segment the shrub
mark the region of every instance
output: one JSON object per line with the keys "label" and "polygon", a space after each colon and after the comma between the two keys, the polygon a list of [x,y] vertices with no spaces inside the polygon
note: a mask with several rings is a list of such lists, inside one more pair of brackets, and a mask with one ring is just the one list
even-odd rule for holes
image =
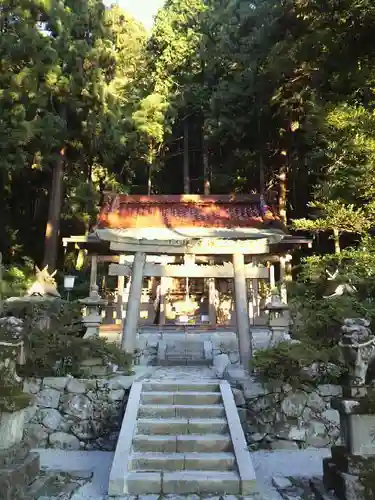
{"label": "shrub", "polygon": [[26,345],[27,360],[25,365],[21,368],[20,372],[23,376],[28,377],[63,376],[70,374],[78,377],[82,375],[82,371],[81,366],[83,362],[93,358],[99,358],[105,363],[111,363],[117,365],[126,372],[130,372],[131,368],[132,357],[124,352],[116,345],[100,338],[91,338],[87,339],[64,333],[59,330],[51,329],[44,330],[34,329],[28,337]]}
{"label": "shrub", "polygon": [[[375,302],[373,296],[375,289],[375,238],[369,238],[362,242],[358,249],[346,249],[340,254],[307,257],[299,269],[299,281],[290,284],[288,288],[290,309],[292,322],[291,333],[293,338],[299,340],[300,344],[282,343],[275,347],[256,352],[252,365],[264,380],[277,380],[295,385],[312,382],[309,372],[312,366],[320,371],[314,379],[314,383],[329,382],[338,382],[346,369],[342,365],[337,343],[341,336],[341,327],[345,318],[361,317],[370,320],[373,332],[375,332]],[[327,269],[332,274],[339,270],[335,283],[351,283],[358,293],[328,298],[324,298],[332,281],[328,280]],[[332,368],[336,367],[336,371],[325,368]]]}
{"label": "shrub", "polygon": [[7,298],[15,296],[20,296],[24,294],[29,286],[32,284],[34,278],[33,274],[33,268],[31,262],[26,260],[25,265],[21,266],[8,266],[4,267],[3,274],[3,278],[1,284],[1,290],[3,298]]}
{"label": "shrub", "polygon": [[4,313],[9,316],[11,315],[24,320],[26,325],[26,330],[29,331],[41,324],[40,322],[47,319],[51,329],[59,329],[59,332],[79,336],[84,334],[84,326],[82,322],[81,305],[77,302],[68,302],[60,298],[43,300],[39,298],[27,298],[9,302],[4,305]]}
{"label": "shrub", "polygon": [[[281,342],[277,346],[256,351],[250,367],[255,369],[258,376],[265,382],[269,382],[276,381],[289,384],[294,387],[309,384],[315,385],[322,383],[337,383],[342,375],[342,369],[336,369],[334,374],[327,370],[331,362],[338,368],[340,365],[339,353],[337,347],[322,349],[318,349],[315,345],[306,343],[299,343]],[[313,377],[308,372],[314,364],[318,370],[317,376]]]}
{"label": "shrub", "polygon": [[[19,369],[19,373],[26,377],[63,376],[69,374],[76,376],[81,376],[81,364],[92,358],[99,358],[105,363],[111,363],[117,365],[126,371],[130,371],[132,361],[131,356],[123,352],[118,346],[103,339],[98,338],[82,339],[85,330],[82,320],[80,303],[74,302],[67,302],[61,299],[39,301],[25,300],[16,301],[7,304],[7,314],[11,314],[24,320],[24,331],[23,335],[27,357],[26,364]],[[47,318],[49,326],[43,327]]]}
{"label": "shrub", "polygon": [[375,326],[375,304],[371,298],[361,299],[357,296],[351,296],[345,295],[334,298],[326,299],[316,294],[314,288],[304,285],[299,288],[305,291],[291,297],[289,302],[292,320],[292,325],[291,332],[293,337],[304,342],[309,342],[322,347],[336,345],[341,335],[340,329],[345,318],[363,317],[370,320],[372,326]]}

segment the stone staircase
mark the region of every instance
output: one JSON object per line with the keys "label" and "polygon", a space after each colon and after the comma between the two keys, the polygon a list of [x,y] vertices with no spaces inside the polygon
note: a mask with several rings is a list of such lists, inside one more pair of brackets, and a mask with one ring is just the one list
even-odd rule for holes
{"label": "stone staircase", "polygon": [[158,366],[196,366],[203,365],[210,366],[213,361],[213,351],[212,342],[188,339],[177,340],[160,340],[158,344]]}
{"label": "stone staircase", "polygon": [[256,491],[255,474],[247,447],[230,386],[226,381],[204,381],[200,382],[156,381],[134,383],[129,398],[111,471],[108,492],[110,496],[153,494],[221,494],[246,495]]}

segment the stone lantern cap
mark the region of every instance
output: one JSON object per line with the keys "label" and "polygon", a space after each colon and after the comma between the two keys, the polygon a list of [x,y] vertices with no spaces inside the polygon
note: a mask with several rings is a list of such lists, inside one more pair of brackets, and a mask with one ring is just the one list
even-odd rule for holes
{"label": "stone lantern cap", "polygon": [[264,310],[269,311],[282,311],[289,310],[289,306],[283,302],[282,303],[281,297],[277,294],[272,293],[270,302],[266,304],[263,308]]}
{"label": "stone lantern cap", "polygon": [[92,291],[91,291],[89,296],[83,299],[79,299],[80,303],[86,306],[103,306],[107,305],[108,301],[104,299],[99,295],[98,291],[98,287],[96,286],[97,287],[93,287]]}

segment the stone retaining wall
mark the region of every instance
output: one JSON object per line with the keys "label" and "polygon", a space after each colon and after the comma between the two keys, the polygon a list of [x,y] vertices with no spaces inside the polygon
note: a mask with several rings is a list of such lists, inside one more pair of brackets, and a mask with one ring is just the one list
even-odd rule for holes
{"label": "stone retaining wall", "polygon": [[341,387],[328,384],[302,390],[295,390],[290,386],[285,384],[280,386],[260,383],[254,379],[243,384],[242,391],[234,388],[234,393],[242,422],[251,449],[296,449],[310,447],[324,448],[339,443],[340,439],[339,420],[339,413],[330,407],[331,398],[341,395]]}
{"label": "stone retaining wall", "polygon": [[88,450],[106,450],[111,451],[115,449],[127,399],[132,381],[132,377],[118,375],[108,379],[76,379],[72,377],[53,377],[41,379],[30,379],[24,382],[24,391],[34,396],[33,405],[28,408],[26,414],[25,435],[34,447],[48,448],[48,447],[73,450],[83,449]]}

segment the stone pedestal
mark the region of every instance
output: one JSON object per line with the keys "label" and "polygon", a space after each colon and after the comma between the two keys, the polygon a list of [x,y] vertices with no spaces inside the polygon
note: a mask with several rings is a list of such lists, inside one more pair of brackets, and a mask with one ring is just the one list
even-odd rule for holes
{"label": "stone pedestal", "polygon": [[[334,491],[339,500],[369,500],[375,498],[375,394],[370,392],[366,396],[338,399],[332,400],[332,407],[340,413],[340,426],[342,446],[332,448],[332,457],[323,460],[324,482],[326,488]],[[347,389],[346,394],[355,392],[360,393],[365,391],[366,387]]]}
{"label": "stone pedestal", "polygon": [[2,500],[33,500],[39,497],[41,489],[49,478],[47,477],[43,480],[37,480],[40,470],[39,453],[30,453],[30,445],[23,440],[24,419],[25,409],[11,413],[2,413],[0,419],[0,496]]}
{"label": "stone pedestal", "polygon": [[13,446],[18,445],[21,441],[23,436],[25,413],[25,409],[13,412],[4,412],[0,414],[0,450],[5,450]]}
{"label": "stone pedestal", "polygon": [[[16,373],[17,362],[23,364],[25,360],[23,346],[23,341],[18,339],[20,325],[8,318],[8,326],[13,326],[13,331],[8,332],[8,341],[0,341],[0,394],[2,405],[0,412],[0,496],[1,500],[33,500],[38,498],[40,489],[38,485],[34,483],[40,471],[39,454],[30,452],[30,446],[23,441],[26,407],[30,398],[22,392],[21,380]],[[13,407],[14,411],[8,409]]]}
{"label": "stone pedestal", "polygon": [[375,338],[369,328],[369,321],[361,318],[345,319],[342,328],[342,340],[338,343],[348,370],[347,377],[347,384],[343,388],[343,398],[332,399],[332,407],[338,411],[340,416],[340,429],[342,446],[332,448],[332,457],[324,460],[323,464],[325,488],[333,490],[339,500],[366,500],[375,499],[375,391],[373,387],[366,385],[369,363],[373,359],[375,348]]}

